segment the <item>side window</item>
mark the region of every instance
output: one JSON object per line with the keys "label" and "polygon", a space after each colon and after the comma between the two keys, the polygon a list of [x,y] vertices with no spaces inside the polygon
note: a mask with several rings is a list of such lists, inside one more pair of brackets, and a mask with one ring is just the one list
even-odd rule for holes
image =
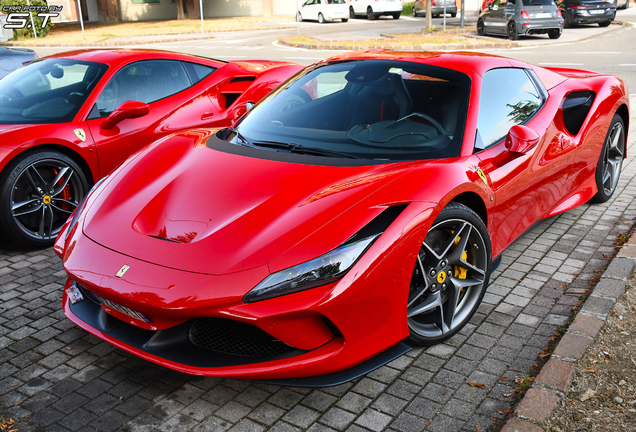
{"label": "side window", "polygon": [[129,101],[138,101],[146,103],[151,103],[177,93],[191,86],[191,84],[183,64],[179,61],[165,60],[150,60],[132,63],[124,67],[114,75],[103,90],[96,103],[101,118],[108,115],[124,102]]}
{"label": "side window", "polygon": [[195,63],[183,62],[184,67],[185,67],[188,74],[193,85],[197,83],[211,74],[217,69],[215,68]]}
{"label": "side window", "polygon": [[512,126],[525,123],[536,113],[542,104],[543,100],[539,91],[524,69],[508,68],[489,70],[482,79],[482,84],[477,126],[477,135],[475,145],[475,150],[481,150],[501,140],[505,137]]}

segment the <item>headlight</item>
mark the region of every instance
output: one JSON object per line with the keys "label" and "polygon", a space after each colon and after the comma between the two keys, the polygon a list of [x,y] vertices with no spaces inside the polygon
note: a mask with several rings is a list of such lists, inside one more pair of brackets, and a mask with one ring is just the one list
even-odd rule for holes
{"label": "headlight", "polygon": [[85,205],[92,193],[109,177],[107,176],[98,181],[89,191],[78,205],[73,213],[72,212],[71,218],[72,218],[66,233],[67,238],[69,234],[73,229],[77,223],[80,215],[84,209]]}
{"label": "headlight", "polygon": [[327,284],[341,278],[367,249],[380,234],[376,234],[358,241],[341,246],[315,259],[272,274],[262,281],[243,298],[243,302],[254,302],[284,295]]}

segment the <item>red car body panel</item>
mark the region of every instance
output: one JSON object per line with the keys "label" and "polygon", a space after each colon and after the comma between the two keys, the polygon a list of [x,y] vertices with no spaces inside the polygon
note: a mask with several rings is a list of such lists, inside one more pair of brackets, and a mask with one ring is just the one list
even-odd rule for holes
{"label": "red car body panel", "polygon": [[[107,64],[109,67],[72,122],[55,124],[10,126],[0,124],[0,172],[7,163],[23,152],[41,146],[58,149],[72,156],[86,171],[87,176],[94,182],[106,175],[132,154],[153,141],[177,131],[200,127],[227,127],[246,112],[245,102],[257,102],[283,82],[302,69],[302,66],[286,62],[263,61],[226,63],[210,59],[163,51],[122,49],[118,50],[82,50],[58,54],[50,57],[68,58]],[[95,102],[112,76],[123,67],[133,62],[159,59],[192,62],[217,68],[215,72],[183,91],[150,104],[150,114],[139,118],[124,120],[111,129],[105,130],[98,128],[104,119],[86,120]],[[245,81],[241,88],[230,88],[232,79],[249,77],[253,81]],[[72,131],[77,128],[84,128],[87,132],[86,142],[80,141]],[[229,107],[224,99],[219,103],[220,98],[225,98],[227,94],[241,94]]]}
{"label": "red car body panel", "polygon": [[[75,226],[65,225],[55,246],[70,277],[66,288],[76,282],[95,293],[151,317],[151,325],[110,310],[117,317],[141,328],[166,329],[195,317],[217,317],[253,324],[284,342],[308,352],[280,360],[213,368],[185,365],[129,345],[85,323],[72,313],[66,292],[64,297],[65,313],[74,323],[118,346],[148,360],[191,374],[257,379],[290,378],[325,374],[350,368],[391,347],[409,335],[406,313],[408,290],[418,252],[437,215],[451,201],[469,203],[485,220],[492,242],[492,257],[496,257],[536,222],[584,203],[596,193],[594,173],[610,122],[616,112],[622,115],[628,129],[628,97],[623,83],[616,77],[569,70],[549,70],[486,54],[365,52],[344,54],[327,60],[390,59],[424,63],[455,69],[470,76],[472,83],[465,133],[459,158],[366,165],[297,164],[232,154],[207,147],[205,143],[216,130],[183,132],[152,144],[120,167],[89,199]],[[537,144],[524,154],[507,151],[505,139],[481,152],[473,153],[482,74],[496,67],[523,67],[534,70],[550,95],[541,110],[525,124],[541,136]],[[247,304],[242,297],[268,275],[315,258],[336,248],[389,206],[406,206],[342,279],[321,287]],[[582,89],[596,94],[591,110],[579,133],[572,137],[564,127],[560,109],[565,95]],[[124,279],[114,276],[124,263],[131,266]],[[324,317],[340,331],[334,334]],[[180,244],[151,237],[177,240]],[[482,181],[478,168],[486,175]]]}

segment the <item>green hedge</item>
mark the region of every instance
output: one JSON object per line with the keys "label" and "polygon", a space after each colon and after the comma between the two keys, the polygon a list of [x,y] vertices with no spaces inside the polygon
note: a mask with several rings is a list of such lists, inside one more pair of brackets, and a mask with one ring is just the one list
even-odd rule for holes
{"label": "green hedge", "polygon": [[[42,28],[42,24],[45,18],[38,17],[36,12],[32,12],[33,19],[35,24],[37,35],[39,37],[45,37],[52,26],[51,20],[49,19],[45,28]],[[29,28],[25,28],[23,29],[13,29],[15,40],[33,38],[33,29]],[[0,0],[0,6],[27,6],[26,0]],[[47,6],[47,2],[40,0],[30,0],[30,6]],[[28,24],[31,24],[30,18],[28,18]]]}
{"label": "green hedge", "polygon": [[408,2],[404,2],[403,5],[403,10],[402,14],[405,15],[411,15],[412,13],[414,2],[415,1],[412,1]]}

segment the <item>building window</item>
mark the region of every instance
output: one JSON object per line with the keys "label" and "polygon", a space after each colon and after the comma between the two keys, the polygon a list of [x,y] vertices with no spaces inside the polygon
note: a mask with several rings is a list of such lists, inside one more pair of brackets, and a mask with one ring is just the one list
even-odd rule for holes
{"label": "building window", "polygon": [[132,0],[132,3],[135,4],[139,4],[156,3],[160,3],[161,0]]}

